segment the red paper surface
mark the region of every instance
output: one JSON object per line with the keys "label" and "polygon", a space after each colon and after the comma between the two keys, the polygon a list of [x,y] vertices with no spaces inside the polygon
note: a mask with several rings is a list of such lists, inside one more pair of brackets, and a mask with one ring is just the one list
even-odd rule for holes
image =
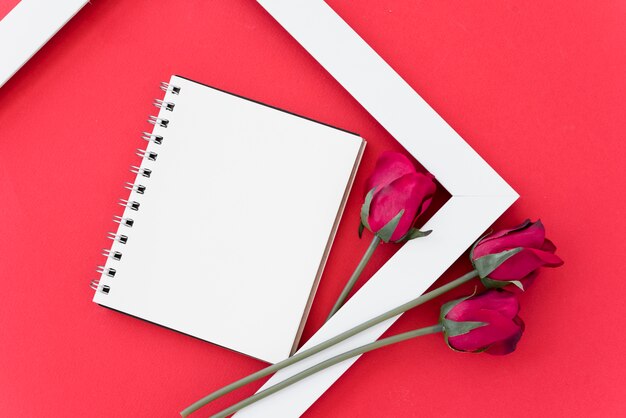
{"label": "red paper surface", "polygon": [[0,3],[0,19],[4,18],[20,1],[21,0],[1,0]]}
{"label": "red paper surface", "polygon": [[[100,249],[110,244],[104,235],[115,226],[110,218],[122,210],[116,203],[135,157],[154,97],[160,97],[159,82],[176,73],[359,133],[370,141],[305,332],[308,339],[320,325],[370,240],[357,238],[358,213],[364,181],[381,151],[401,147],[253,0],[173,1],[93,0],[0,90],[0,416],[170,417],[206,393],[264,366],[262,362],[94,305],[88,284],[102,260]],[[386,0],[333,0],[329,3],[523,196],[495,226],[511,225],[527,217],[541,217],[566,266],[542,272],[534,287],[522,297],[522,315],[528,327],[517,351],[510,356],[468,355],[451,352],[439,336],[424,337],[364,356],[307,412],[306,417],[616,416],[625,414],[624,304],[624,136],[626,84],[626,5],[622,1],[584,2],[436,1]],[[402,317],[389,333],[435,322],[439,303],[430,303]],[[380,248],[364,273],[364,281],[397,249],[391,245]],[[204,408],[201,417],[253,392],[260,383]],[[464,256],[441,280],[440,284],[466,271],[470,266]],[[451,296],[472,290],[469,285]]]}

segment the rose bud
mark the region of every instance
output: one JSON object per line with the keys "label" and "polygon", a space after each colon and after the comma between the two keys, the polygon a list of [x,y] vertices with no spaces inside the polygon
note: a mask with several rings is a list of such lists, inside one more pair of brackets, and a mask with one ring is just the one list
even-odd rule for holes
{"label": "rose bud", "polygon": [[366,186],[367,194],[361,212],[361,224],[359,230],[359,236],[365,227],[385,242],[393,241],[397,242],[404,241],[427,235],[431,231],[423,232],[413,228],[415,221],[428,207],[436,190],[434,178],[430,173],[419,172],[408,158],[401,153],[391,152],[384,152],[377,161],[374,171],[367,181]]}
{"label": "rose bud", "polygon": [[545,237],[545,229],[540,220],[533,222],[526,220],[520,225],[513,228],[499,231],[486,236],[478,241],[471,250],[470,258],[484,285],[489,288],[495,288],[513,284],[523,290],[532,284],[540,266],[557,267],[562,265],[563,261],[555,254],[556,248],[554,244]]}
{"label": "rose bud", "polygon": [[472,296],[449,302],[442,307],[440,320],[443,327],[444,336],[449,347],[456,351],[467,352],[484,352],[496,355],[503,355],[513,352],[524,331],[524,323],[518,315],[519,309],[519,303],[515,294],[501,289],[490,289],[481,294]]}

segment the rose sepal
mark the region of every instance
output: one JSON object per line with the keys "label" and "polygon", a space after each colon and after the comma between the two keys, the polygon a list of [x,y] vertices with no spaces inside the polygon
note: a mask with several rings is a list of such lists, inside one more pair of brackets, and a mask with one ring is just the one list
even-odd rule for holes
{"label": "rose sepal", "polygon": [[474,259],[473,256],[473,247],[470,255],[474,267],[477,271],[481,279],[485,278],[511,257],[523,250],[523,247],[518,247],[512,249],[503,251],[498,253],[490,254]]}
{"label": "rose sepal", "polygon": [[409,241],[418,238],[425,237],[431,234],[433,230],[422,231],[416,228],[411,228],[404,236],[395,241],[392,242],[397,243],[399,243]]}
{"label": "rose sepal", "polygon": [[[446,303],[441,307],[440,316],[440,323],[443,328],[443,333],[446,344],[454,351],[461,352],[449,344],[448,338],[468,333],[474,329],[488,325],[487,323],[478,321],[462,321],[462,322],[450,320],[445,318],[448,313],[458,304],[472,297],[476,294],[476,288],[472,294]],[[485,350],[487,348],[475,351],[477,353]]]}
{"label": "rose sepal", "polygon": [[522,282],[518,280],[493,280],[487,277],[479,277],[480,281],[486,288],[491,289],[503,288],[511,284],[523,291],[525,291],[525,289]]}
{"label": "rose sepal", "polygon": [[361,208],[360,224],[359,231],[359,237],[361,237],[363,232],[364,228],[371,230],[368,222],[370,206],[373,198],[374,194],[376,188],[373,188],[368,192],[366,196],[363,204]]}
{"label": "rose sepal", "polygon": [[377,236],[384,242],[387,243],[389,242],[399,223],[404,213],[404,208],[381,229],[374,234]]}
{"label": "rose sepal", "polygon": [[[375,233],[383,242],[388,243],[396,229],[405,211],[403,208],[399,213],[394,216],[385,226]],[[361,209],[361,222],[359,228],[359,236],[361,238],[364,228],[371,230],[368,222],[370,207],[376,188],[372,188],[367,194]]]}
{"label": "rose sepal", "polygon": [[440,322],[443,322],[445,320],[445,316],[459,303],[464,301],[474,296],[477,292],[477,288],[475,286],[473,293],[467,296],[447,302],[447,303],[443,304],[440,310]]}

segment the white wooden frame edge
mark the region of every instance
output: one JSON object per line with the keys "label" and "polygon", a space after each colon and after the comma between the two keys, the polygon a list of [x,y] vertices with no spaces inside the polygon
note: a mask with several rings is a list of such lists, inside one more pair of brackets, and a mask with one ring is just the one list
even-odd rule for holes
{"label": "white wooden frame edge", "polygon": [[87,0],[21,0],[0,22],[0,82],[1,87],[50,39],[87,3]]}

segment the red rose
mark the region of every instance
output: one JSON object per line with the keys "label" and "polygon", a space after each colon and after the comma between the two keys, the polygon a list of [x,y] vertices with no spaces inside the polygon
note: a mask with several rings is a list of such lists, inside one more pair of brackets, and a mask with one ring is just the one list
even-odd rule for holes
{"label": "red rose", "polygon": [[484,352],[496,355],[503,355],[513,352],[524,331],[524,323],[518,315],[519,305],[516,295],[504,290],[491,289],[481,294],[449,302],[442,307],[441,314],[441,320],[447,344],[456,351],[471,352]]}
{"label": "red rose", "polygon": [[491,288],[504,286],[512,283],[523,289],[527,288],[533,281],[537,274],[538,269],[543,266],[550,267],[556,267],[562,265],[563,261],[555,254],[556,248],[554,244],[545,237],[545,229],[540,220],[533,222],[526,220],[521,225],[493,233],[478,241],[471,252],[470,257],[475,268],[478,272],[484,285]]}
{"label": "red rose", "polygon": [[[377,161],[374,171],[367,181],[366,187],[367,195],[362,209],[361,220],[361,228],[366,227],[385,242],[398,241],[414,238],[424,234],[412,228],[416,220],[428,207],[436,190],[433,176],[428,173],[418,172],[415,167],[407,157],[402,154],[394,152],[384,152]],[[415,236],[408,234],[413,232]]]}

